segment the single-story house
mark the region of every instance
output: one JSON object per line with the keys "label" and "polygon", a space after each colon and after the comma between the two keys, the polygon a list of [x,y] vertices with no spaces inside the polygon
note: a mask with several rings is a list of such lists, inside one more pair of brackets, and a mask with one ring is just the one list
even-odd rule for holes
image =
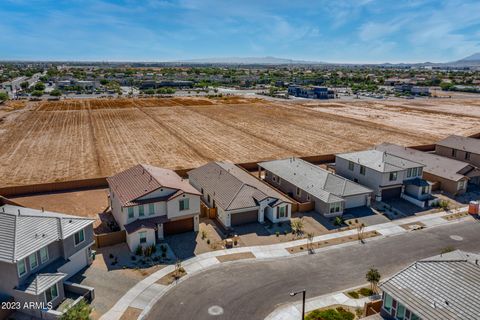
{"label": "single-story house", "polygon": [[384,143],[375,147],[376,150],[384,151],[397,156],[415,161],[424,165],[423,172],[423,178],[429,181],[440,183],[440,189],[453,195],[462,194],[467,190],[467,185],[469,180],[476,181],[480,181],[480,170],[468,163],[456,160],[435,154],[424,152],[394,144]]}
{"label": "single-story house", "polygon": [[274,223],[282,221],[288,221],[291,216],[292,201],[287,197],[241,168],[229,162],[212,162],[188,172],[189,180],[192,185],[200,192],[204,201],[209,207],[217,209],[217,219],[225,228],[229,228],[243,224],[255,222],[264,222],[265,217]]}
{"label": "single-story house", "polygon": [[265,181],[300,202],[313,202],[315,211],[327,217],[342,216],[344,209],[366,206],[370,205],[371,198],[374,191],[361,185],[298,158],[289,158],[287,159],[277,160],[259,163],[259,168],[265,170]]}
{"label": "single-story house", "polygon": [[479,319],[480,311],[480,305],[477,300],[480,293],[480,255],[457,250],[452,252],[417,261],[380,284],[380,288],[383,292],[381,314],[385,320],[436,320],[445,319],[454,320]]}
{"label": "single-story house", "polygon": [[107,178],[109,186],[109,197],[112,213],[121,229],[125,231],[128,246],[132,252],[139,246],[147,246],[154,245],[166,235],[192,231],[198,231],[199,225],[200,203],[200,193],[184,179],[171,170],[140,164]]}
{"label": "single-story house", "polygon": [[436,143],[435,153],[439,155],[451,158],[472,164],[473,166],[480,167],[480,139],[455,135],[451,135],[446,138]]}

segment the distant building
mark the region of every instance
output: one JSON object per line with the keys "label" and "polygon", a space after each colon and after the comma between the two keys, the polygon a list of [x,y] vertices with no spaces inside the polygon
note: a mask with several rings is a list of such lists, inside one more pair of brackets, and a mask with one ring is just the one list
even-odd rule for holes
{"label": "distant building", "polygon": [[159,81],[151,80],[145,80],[140,83],[139,87],[143,90],[148,89],[155,89],[163,87],[188,88],[194,87],[193,86],[194,82],[190,81],[170,80]]}
{"label": "distant building", "polygon": [[428,96],[430,95],[429,88],[427,87],[414,86],[414,85],[407,83],[401,83],[403,84],[399,84],[395,85],[395,89],[397,92],[408,93],[409,93],[413,95],[419,95]]}
{"label": "distant building", "polygon": [[95,81],[91,81],[77,80],[73,79],[71,80],[64,80],[58,81],[56,85],[59,90],[67,89],[70,87],[79,87],[85,90],[94,90],[96,87],[96,83]]}
{"label": "distant building", "polygon": [[335,94],[334,90],[324,87],[317,86],[307,87],[295,85],[288,86],[288,94],[296,97],[300,97],[314,99],[335,99]]}

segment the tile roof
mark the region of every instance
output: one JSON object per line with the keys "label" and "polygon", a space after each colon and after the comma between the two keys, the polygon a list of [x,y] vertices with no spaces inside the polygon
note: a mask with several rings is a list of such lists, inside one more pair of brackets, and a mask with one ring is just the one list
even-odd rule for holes
{"label": "tile roof", "polygon": [[423,320],[454,319],[462,320],[477,319],[480,314],[480,305],[477,300],[480,295],[480,255],[457,251],[418,261],[401,271],[384,282],[380,284],[381,289],[389,294],[416,314]]}
{"label": "tile roof", "polygon": [[343,201],[342,197],[355,195],[372,193],[373,191],[361,185],[316,166],[301,159],[295,158],[289,158],[287,159],[277,160],[259,163],[259,166],[271,172],[283,180],[287,181],[312,195],[313,196],[327,203],[338,202]]}
{"label": "tile roof", "polygon": [[171,189],[185,193],[200,195],[197,190],[190,185],[187,180],[183,179],[172,170],[152,166],[143,164],[139,164],[106,179],[109,185],[121,202],[122,206],[128,206],[137,205],[137,199],[150,193],[162,187]]}
{"label": "tile roof", "polygon": [[55,241],[67,238],[85,227],[94,223],[94,219],[80,217],[10,205],[4,205],[0,207],[0,261],[14,262],[27,256],[45,246]]}
{"label": "tile roof", "polygon": [[451,135],[446,138],[436,143],[438,145],[459,150],[462,150],[473,153],[480,154],[480,139],[470,138],[472,137],[466,137],[455,135]]}
{"label": "tile roof", "polygon": [[398,157],[389,153],[377,150],[367,150],[363,151],[339,154],[335,155],[340,158],[345,159],[364,166],[376,171],[385,172],[393,172],[407,169],[409,168],[422,167],[424,166],[420,163]]}
{"label": "tile roof", "polygon": [[278,201],[292,203],[288,198],[268,185],[232,163],[226,162],[211,162],[203,166],[188,172],[190,178],[196,180],[202,188],[214,198],[217,205],[226,210],[232,210],[257,206],[258,202],[266,198],[272,198]]}
{"label": "tile roof", "polygon": [[423,170],[428,173],[450,180],[458,181],[466,177],[458,172],[468,172],[475,169],[474,167],[467,163],[430,153],[428,153],[413,149],[394,144],[386,143],[375,146],[376,150],[382,151],[423,164],[425,166]]}
{"label": "tile roof", "polygon": [[148,218],[142,219],[138,219],[132,222],[125,225],[124,226],[126,231],[130,234],[135,232],[143,228],[152,229],[156,229],[158,224],[161,224],[169,221],[169,219],[165,215],[163,216],[159,216]]}

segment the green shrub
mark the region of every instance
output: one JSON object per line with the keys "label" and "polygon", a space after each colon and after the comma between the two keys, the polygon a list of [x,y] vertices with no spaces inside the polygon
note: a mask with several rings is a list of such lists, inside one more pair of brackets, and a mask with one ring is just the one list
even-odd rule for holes
{"label": "green shrub", "polygon": [[63,320],[86,320],[90,319],[90,314],[92,310],[90,306],[86,303],[86,301],[82,299],[81,301],[74,306],[69,309],[62,315],[60,319]]}
{"label": "green shrub", "polygon": [[137,256],[141,256],[143,254],[143,250],[142,246],[138,245],[140,246],[137,246],[135,253]]}
{"label": "green shrub", "polygon": [[276,237],[279,237],[280,233],[281,232],[277,231],[275,233]]}
{"label": "green shrub", "polygon": [[330,309],[319,311],[321,310],[315,310],[311,312],[306,316],[306,320],[352,320],[356,317],[353,313],[346,310],[341,307],[336,308],[338,309]]}
{"label": "green shrub", "polygon": [[367,297],[372,295],[375,293],[369,288],[362,288],[358,291],[362,296]]}
{"label": "green shrub", "polygon": [[350,291],[349,293],[348,291],[348,295],[355,299],[359,299],[360,297],[358,292],[354,291]]}

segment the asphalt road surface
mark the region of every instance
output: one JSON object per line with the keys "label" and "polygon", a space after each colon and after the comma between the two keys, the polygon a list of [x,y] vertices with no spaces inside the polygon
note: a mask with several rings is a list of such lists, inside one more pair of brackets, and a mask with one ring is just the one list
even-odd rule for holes
{"label": "asphalt road surface", "polygon": [[370,267],[378,268],[383,277],[389,276],[417,260],[439,254],[442,249],[449,246],[459,249],[474,252],[480,252],[480,222],[462,222],[440,227],[423,230],[372,241],[363,245],[359,244],[320,252],[315,254],[279,260],[247,261],[217,266],[183,281],[161,298],[148,315],[147,319],[197,320],[208,319],[227,319],[232,320],[263,319],[274,310],[276,305],[301,299],[297,296],[293,298],[289,296],[289,291],[306,288],[308,298],[341,290],[366,283],[365,274]]}

